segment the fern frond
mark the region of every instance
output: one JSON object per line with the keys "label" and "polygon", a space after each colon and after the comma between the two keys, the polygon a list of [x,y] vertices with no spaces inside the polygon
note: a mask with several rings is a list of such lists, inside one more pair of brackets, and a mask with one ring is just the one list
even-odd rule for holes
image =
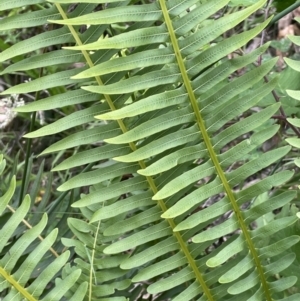
{"label": "fern frond", "polygon": [[[238,94],[251,87],[265,75],[275,64],[271,61],[219,89],[216,93],[207,94],[201,99],[193,87],[191,79],[203,70],[243,44],[257,34],[266,23],[250,31],[228,39],[194,57],[184,61],[183,56],[191,56],[196,48],[203,47],[207,42],[204,37],[215,38],[212,34],[208,35],[205,28],[182,41],[176,38],[176,20],[173,24],[171,15],[164,1],[159,1],[165,23],[159,27],[152,27],[139,31],[127,33],[88,45],[73,48],[83,50],[135,47],[147,44],[150,40],[160,43],[167,43],[166,32],[174,52],[174,61],[161,70],[134,76],[111,85],[83,88],[91,92],[110,94],[132,93],[138,90],[150,89],[159,86],[182,81],[182,103],[177,103],[184,108],[163,113],[158,117],[145,122],[118,137],[106,140],[106,142],[116,144],[133,143],[140,139],[145,139],[142,146],[132,153],[113,159],[123,162],[139,162],[160,155],[172,153],[171,149],[182,148],[186,145],[199,145],[198,150],[202,152],[201,159],[206,162],[160,185],[162,175],[155,179],[157,187],[162,186],[157,193],[153,188],[153,182],[148,179],[153,174],[148,174],[147,180],[155,194],[152,199],[157,201],[163,211],[162,217],[169,222],[161,222],[156,210],[153,218],[144,222],[159,222],[110,245],[103,251],[109,254],[116,254],[148,243],[171,234],[172,228],[185,256],[179,253],[157,264],[160,268],[156,270],[155,265],[150,266],[147,274],[143,268],[140,274],[144,277],[135,277],[133,281],[141,281],[156,277],[179,267],[184,267],[187,261],[192,268],[185,268],[174,275],[149,286],[148,291],[154,295],[196,278],[200,283],[206,297],[213,301],[215,296],[221,297],[224,292],[222,285],[211,290],[207,288],[213,284],[205,281],[195,260],[182,244],[181,231],[196,233],[203,229],[198,235],[190,234],[194,243],[210,242],[240,229],[243,234],[221,251],[225,250],[232,255],[240,253],[244,248],[248,249],[252,264],[239,275],[226,283],[239,279],[227,289],[230,294],[240,294],[254,288],[257,295],[272,301],[272,285],[264,273],[268,268],[263,259],[264,247],[258,248],[259,239],[276,233],[280,229],[296,222],[296,217],[278,220],[266,227],[250,231],[240,208],[254,191],[261,193],[270,188],[270,181],[276,185],[281,185],[293,175],[288,172],[283,172],[270,177],[253,186],[238,193],[233,192],[235,185],[284,156],[291,149],[287,147],[276,151],[278,155],[267,154],[261,158],[252,161],[230,173],[225,171],[233,162],[224,157],[226,164],[220,162],[219,153],[228,143],[264,123],[278,110],[279,105],[275,104],[235,124],[218,134],[213,136],[224,124],[236,116],[228,114],[228,105],[238,104],[241,100],[234,102]],[[204,200],[222,192],[226,195],[217,205],[217,214],[204,221],[200,218],[206,210],[190,215]],[[106,195],[105,190],[101,189],[91,193],[73,205],[80,207],[98,203],[100,193],[102,202],[115,195]],[[274,88],[272,84],[267,87],[262,87],[254,93],[253,103],[246,104],[233,113],[241,114],[253,105]],[[124,114],[123,109],[117,110],[123,114],[115,118],[114,112],[102,115],[106,120],[132,117],[132,112],[142,105],[146,97],[128,106],[129,115]],[[203,231],[209,221],[220,216],[230,209],[234,212],[233,217],[219,226]],[[207,265],[218,268],[214,273],[221,275],[224,267],[221,266],[228,258],[210,254],[206,260]],[[203,177],[211,177],[211,182],[183,197],[182,191]],[[122,191],[118,191],[119,184],[110,186],[110,191],[132,193],[134,178],[122,184]],[[234,26],[226,17],[209,28],[210,32],[215,32],[217,36],[221,34],[225,23]],[[238,13],[242,18],[230,16],[236,24],[259,7],[262,3],[258,4]],[[127,220],[125,229],[133,230],[135,226],[129,227],[130,220],[136,222],[152,216],[149,209],[147,213],[143,212],[135,217]],[[133,60],[120,58],[120,70],[128,69]],[[209,11],[208,15],[213,13],[208,7],[219,9],[214,1],[201,7],[202,11]],[[59,23],[73,24],[85,23],[92,16]],[[98,67],[92,69],[94,73],[83,73],[75,78],[97,76]],[[293,277],[277,291],[281,291],[293,285],[297,281]],[[174,133],[167,130],[184,123],[185,127]],[[163,136],[147,143],[147,138],[159,133]],[[145,68],[150,61],[140,59],[140,64]],[[162,200],[173,196],[177,200],[164,203]],[[110,73],[110,61],[105,63],[106,70]],[[116,58],[112,67],[115,72],[118,63]],[[99,217],[97,211],[91,221],[97,221]],[[214,118],[216,110],[223,115]],[[152,110],[160,110],[152,102]],[[291,237],[289,241],[297,242],[298,238]],[[136,181],[143,187],[139,177],[135,177]],[[184,107],[187,95],[190,102]],[[138,114],[148,114],[146,109]],[[145,224],[137,222],[136,228]],[[244,274],[248,276],[244,279],[240,279]],[[165,178],[169,176],[167,168]],[[189,295],[190,300],[196,295]],[[201,42],[195,43],[197,37]],[[273,158],[269,162],[265,158]],[[193,291],[197,295],[201,291]],[[219,281],[224,283],[222,276]],[[274,132],[269,127],[268,132]],[[148,35],[144,40],[143,34]],[[252,282],[247,279],[253,277]],[[209,57],[209,62],[204,61]]]}
{"label": "fern frond", "polygon": [[70,228],[76,237],[78,239],[63,239],[63,243],[69,248],[74,247],[75,251],[78,256],[75,260],[75,265],[83,271],[77,282],[77,286],[84,282],[89,282],[88,296],[90,300],[112,300],[125,301],[126,297],[116,297],[115,292],[118,291],[123,291],[131,286],[131,281],[126,275],[127,272],[119,268],[121,263],[127,256],[126,254],[114,256],[103,256],[103,246],[106,242],[107,238],[103,236],[103,226],[100,222],[95,225],[89,224],[87,222],[77,219],[69,219],[68,222]]}
{"label": "fern frond", "polygon": [[[0,55],[1,61],[26,53],[40,47],[75,42],[77,46],[55,51],[58,56],[42,54],[32,56],[37,58],[35,66],[57,65],[67,56],[69,65],[76,59],[87,62],[85,67],[60,72],[6,90],[3,94],[46,89],[63,84],[74,85],[74,90],[42,100],[18,110],[29,112],[47,108],[54,108],[81,103],[75,93],[80,93],[87,107],[25,136],[29,138],[51,135],[79,125],[88,124],[94,127],[76,133],[53,144],[42,153],[48,153],[92,143],[97,147],[72,156],[55,168],[60,170],[102,160],[94,170],[74,177],[59,187],[60,191],[91,185],[90,192],[74,203],[72,207],[79,207],[90,224],[82,221],[70,219],[68,224],[78,239],[63,240],[67,246],[74,247],[80,258],[76,262],[83,271],[80,281],[89,281],[90,296],[115,298],[114,291],[132,288],[124,275],[134,282],[149,281],[148,293],[172,300],[281,300],[284,292],[295,284],[297,277],[285,277],[275,280],[274,275],[291,265],[296,257],[292,253],[280,258],[285,251],[299,242],[299,236],[293,235],[283,238],[278,235],[281,229],[291,227],[299,220],[295,215],[279,217],[266,225],[256,225],[257,221],[265,215],[290,203],[296,194],[292,191],[271,195],[259,204],[253,204],[256,198],[283,184],[291,178],[294,173],[284,170],[269,175],[250,186],[245,185],[252,175],[274,164],[291,150],[287,145],[253,159],[249,154],[277,132],[279,127],[267,123],[281,105],[276,103],[254,112],[250,109],[275,88],[276,78],[265,85],[262,79],[274,66],[276,60],[269,60],[256,69],[250,66],[266,49],[268,44],[250,54],[242,55],[240,49],[264,29],[269,19],[250,30],[228,38],[217,39],[263,6],[266,1],[262,0],[249,7],[214,20],[210,18],[230,1],[160,0],[150,4],[133,5],[127,1],[110,1],[108,8],[95,12],[93,4],[103,1],[81,1],[72,15],[66,14],[61,4],[72,2],[65,0],[52,0],[63,19],[52,21],[66,26],[41,35],[36,44],[33,38],[12,47]],[[91,258],[99,260],[116,260],[115,270],[111,273],[91,262]],[[8,69],[28,68],[31,61],[27,58]],[[229,75],[245,67],[244,75],[232,80],[228,79]],[[75,26],[91,25],[84,34],[79,33]],[[102,281],[98,292],[94,280],[99,277]],[[223,237],[229,238],[219,246],[213,244]],[[131,24],[125,28],[114,30],[123,22]],[[240,53],[233,59],[227,59],[232,52]],[[68,266],[65,270],[66,275],[74,269]],[[289,298],[294,301],[299,295],[295,294]],[[222,218],[229,212],[229,218]]]}
{"label": "fern frond", "polygon": [[[22,300],[26,297],[26,300],[53,300],[54,295],[56,300],[61,300],[64,296],[71,288],[79,277],[81,270],[77,269],[48,292],[48,286],[52,280],[63,267],[69,259],[70,253],[66,252],[55,259],[32,282],[31,276],[35,271],[39,263],[55,241],[57,236],[57,228],[50,232],[45,239],[37,245],[33,251],[20,261],[25,251],[33,244],[47,224],[47,216],[45,213],[38,224],[23,233],[13,245],[10,241],[12,236],[27,214],[31,203],[29,195],[27,195],[19,208],[16,209],[13,214],[5,224],[0,231],[1,238],[0,243],[0,252],[5,247],[7,251],[6,255],[0,260],[0,276],[1,280],[0,291],[6,290],[6,294],[3,300]],[[0,214],[3,215],[14,193],[16,182],[15,178],[13,178],[7,191],[0,199]],[[81,291],[76,293],[76,300],[83,300],[87,286],[86,283],[81,286]],[[0,162],[5,163],[1,154]]]}

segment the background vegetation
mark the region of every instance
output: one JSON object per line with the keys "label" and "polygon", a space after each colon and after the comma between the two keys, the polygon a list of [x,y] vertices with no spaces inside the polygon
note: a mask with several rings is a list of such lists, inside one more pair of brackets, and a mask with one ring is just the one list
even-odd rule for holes
{"label": "background vegetation", "polygon": [[[167,58],[175,48],[175,41],[161,38],[164,33],[160,28],[160,38],[136,39],[143,29],[149,35],[167,23],[166,16],[150,10],[148,6],[166,1],[80,1],[75,3],[65,0],[58,1],[26,0],[22,6],[16,1],[1,1],[0,6],[0,88],[2,95],[0,102],[1,155],[0,210],[0,296],[1,300],[206,300],[300,300],[299,201],[300,94],[299,39],[300,34],[298,1],[172,1],[185,7],[178,13],[170,14],[172,23],[180,28],[174,37],[181,46],[197,33],[205,41],[196,47],[188,45],[182,61]],[[224,96],[220,107],[212,105],[203,119],[208,128],[213,115],[226,121],[218,127],[211,123],[213,130],[206,129],[210,140],[233,126],[249,128],[235,136],[220,148],[200,148],[204,138],[175,143],[176,132],[189,134],[198,119],[184,118],[192,106],[188,101],[161,105],[148,101],[150,96],[170,98],[187,85],[181,68],[177,78],[177,67],[198,65],[215,46],[223,56],[208,59],[208,63],[186,75],[193,85],[194,95],[209,107],[216,92]],[[219,166],[226,177],[233,177],[227,189],[210,192],[206,187],[216,187],[221,174],[208,172],[211,158],[221,158],[223,153],[230,163]],[[245,199],[237,208],[224,205],[231,194]],[[188,151],[192,146],[197,148],[197,155],[188,161],[179,156],[180,151]],[[222,66],[231,61],[236,62],[228,76]],[[91,20],[91,12],[105,12],[101,20]],[[239,36],[242,42],[232,49],[224,42],[235,43]],[[172,154],[179,158],[174,166],[168,167]],[[223,17],[226,21],[223,29],[214,24]],[[257,101],[248,106],[246,100],[257,94]],[[246,122],[252,115],[257,125],[252,127]],[[179,209],[182,199],[193,204]],[[237,240],[249,233],[248,244]],[[206,216],[201,223],[194,222],[201,217],[201,211]],[[236,216],[243,221],[238,225],[234,224]],[[93,46],[70,48],[99,42]],[[191,200],[186,197],[201,190]],[[159,57],[162,48],[167,59]],[[159,74],[166,74],[166,79],[158,79]],[[241,109],[233,109],[245,101]],[[210,153],[203,156],[199,150]],[[269,112],[265,118],[261,112]],[[146,154],[138,151],[145,148]]]}

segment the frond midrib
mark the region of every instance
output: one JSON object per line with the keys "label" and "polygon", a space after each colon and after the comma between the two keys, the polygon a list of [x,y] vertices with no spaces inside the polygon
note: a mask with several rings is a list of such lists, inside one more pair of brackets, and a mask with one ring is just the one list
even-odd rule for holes
{"label": "frond midrib", "polygon": [[[195,277],[200,284],[209,301],[215,301],[204,279],[197,266],[195,261],[190,252],[180,232],[173,231],[175,229],[176,225],[173,219],[167,219],[167,220],[173,232],[173,234],[176,238],[188,262],[192,269],[195,274]],[[146,175],[146,178],[152,191],[154,195],[159,191],[152,177]],[[75,40],[79,47],[83,45],[77,33],[74,29],[72,25],[67,25]],[[87,51],[85,50],[81,50],[90,68],[95,67]],[[110,109],[114,112],[116,109],[110,95],[104,94],[105,99],[109,105]],[[118,119],[117,122],[119,126],[123,133],[125,133],[128,131],[125,124],[122,120]],[[56,3],[55,4],[63,19],[66,20],[68,19],[60,4]],[[164,214],[168,209],[163,200],[156,200]],[[130,142],[129,145],[132,151],[138,150],[134,142]],[[96,81],[100,86],[104,85],[100,77],[99,76],[95,76]],[[146,165],[144,161],[138,161],[139,166],[140,164],[141,169],[145,169]]]}
{"label": "frond midrib", "polygon": [[[224,189],[228,197],[233,208],[233,211],[235,214],[246,242],[253,257],[263,287],[265,292],[266,297],[268,301],[272,301],[268,284],[264,274],[263,268],[259,259],[259,257],[251,238],[250,234],[244,221],[243,217],[236,200],[231,189],[227,179],[215,152],[212,143],[205,126],[204,121],[201,115],[200,109],[190,81],[188,77],[188,73],[184,64],[184,61],[182,57],[171,19],[170,19],[166,5],[164,0],[159,0],[163,14],[173,47],[177,62],[182,75],[183,83],[189,96],[190,101],[196,118],[196,121],[211,159],[216,169],[216,172],[220,179],[224,187]],[[205,290],[205,287],[202,288]]]}
{"label": "frond midrib", "polygon": [[[97,242],[99,233],[100,227],[101,222],[99,221],[98,221],[95,234],[93,243],[92,254],[90,259],[91,263],[90,269],[89,280],[89,289],[88,287],[89,293],[89,300],[92,300],[93,286],[92,279],[93,281],[94,268],[94,264],[96,253]],[[89,254],[88,251],[87,254]]]}
{"label": "frond midrib", "polygon": [[36,299],[22,286],[9,274],[1,267],[0,268],[0,275],[7,281],[24,297],[28,300],[31,301],[39,301]]}

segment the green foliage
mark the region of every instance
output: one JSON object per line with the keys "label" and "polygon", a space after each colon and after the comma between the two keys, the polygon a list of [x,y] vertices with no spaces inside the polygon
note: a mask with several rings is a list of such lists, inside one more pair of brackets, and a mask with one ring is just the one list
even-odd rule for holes
{"label": "green foliage", "polygon": [[[1,259],[0,264],[1,292],[6,291],[4,300],[28,300],[32,301],[39,300],[48,301],[61,299],[65,294],[75,283],[81,273],[80,269],[74,270],[62,280],[57,282],[55,287],[49,292],[43,296],[44,292],[48,291],[47,286],[50,282],[68,261],[70,255],[69,251],[65,252],[56,258],[50,260],[45,258],[46,253],[55,241],[58,233],[58,229],[53,229],[44,239],[40,235],[47,224],[47,214],[43,215],[38,223],[33,227],[24,221],[31,204],[30,196],[27,194],[22,203],[15,211],[9,204],[15,190],[16,184],[15,176],[13,177],[7,190],[0,199],[0,211],[1,217],[7,214],[8,209],[14,213],[11,216],[5,223],[1,229],[0,233],[1,237],[0,252],[5,248],[6,253]],[[68,300],[83,300],[87,287],[87,283],[82,283],[76,293]],[[12,235],[17,231],[19,226],[23,221],[28,228],[26,231],[19,232],[15,244],[10,241]],[[42,272],[38,271],[42,268],[37,266],[41,260],[47,260],[47,265]],[[5,161],[1,154],[0,158],[1,174],[5,167]],[[38,272],[38,276],[32,282],[32,274]],[[32,244],[34,247],[28,255],[28,250]],[[38,244],[35,242],[38,238],[42,241]],[[24,252],[27,256],[22,259]]]}
{"label": "green foliage", "polygon": [[275,0],[274,2],[274,6],[275,6],[278,12],[280,12],[297,2],[297,0],[284,0],[286,1],[279,0]]}
{"label": "green foliage", "polygon": [[[197,300],[201,301],[250,300],[298,300],[300,295],[298,277],[287,270],[299,271],[299,224],[297,207],[291,205],[296,196],[296,191],[286,188],[294,175],[294,171],[276,167],[291,150],[291,146],[283,144],[265,153],[257,151],[280,130],[271,118],[282,108],[278,101],[257,107],[279,84],[276,77],[267,82],[263,79],[274,67],[277,59],[271,59],[254,68],[255,61],[268,49],[269,43],[245,55],[240,50],[269,24],[270,18],[248,30],[228,37],[224,34],[242,22],[266,4],[266,0],[261,0],[240,10],[229,10],[228,14],[221,13],[230,0],[162,0],[145,2],[82,0],[74,7],[71,0],[52,0],[51,4],[42,0],[26,0],[22,5],[37,5],[37,10],[1,19],[0,24],[5,30],[43,26],[43,32],[12,45],[0,54],[0,61],[14,61],[0,73],[4,75],[40,69],[35,78],[8,88],[1,95],[36,93],[36,101],[15,110],[24,113],[58,109],[68,106],[77,108],[69,114],[24,136],[30,139],[54,135],[64,137],[43,150],[42,155],[73,149],[53,170],[62,171],[76,168],[81,171],[59,186],[63,197],[54,203],[63,202],[65,192],[71,190],[75,200],[72,205],[80,216],[68,218],[67,225],[72,234],[64,235],[62,254],[31,283],[26,283],[18,276],[25,272],[27,282],[35,266],[28,271],[26,267],[33,256],[38,256],[35,263],[43,260],[43,255],[56,240],[54,229],[42,243],[33,250],[18,267],[6,265],[10,256],[15,256],[15,264],[24,251],[17,246],[34,241],[47,223],[46,216],[35,227],[18,237],[8,253],[1,260],[1,274],[7,282],[4,301],[17,293],[19,299],[37,300],[56,272],[62,279],[40,300],[89,300],[116,301],[145,299],[146,291],[156,300]],[[32,202],[28,196],[4,225],[12,230],[0,242],[4,248],[14,230],[25,217]],[[0,2],[0,11],[18,7],[17,0]],[[49,96],[39,100],[38,92],[49,91]],[[91,189],[77,197],[78,190],[87,186]],[[33,294],[40,278],[45,281],[39,285],[39,295]],[[243,74],[237,78],[230,76],[241,69]],[[70,248],[74,260],[66,260]],[[52,268],[60,257],[63,262]],[[4,211],[9,200],[2,204]],[[252,182],[252,176],[261,174]],[[71,129],[73,134],[63,135]]]}
{"label": "green foliage", "polygon": [[[290,68],[300,74],[300,66],[299,61],[296,61],[285,57],[285,61]],[[285,140],[291,145],[297,148],[300,148],[300,141],[299,137],[291,137]],[[298,90],[294,90],[288,89],[287,94],[292,98],[298,101],[300,100],[300,94]],[[289,117],[288,122],[294,126],[300,128],[300,119],[298,118],[290,118]],[[294,43],[299,46],[300,45],[300,41],[298,37],[290,36],[289,35],[289,39]],[[296,158],[295,163],[298,167],[300,167],[300,160]],[[300,18],[295,18],[298,23],[300,22]],[[299,90],[300,87],[295,87]]]}

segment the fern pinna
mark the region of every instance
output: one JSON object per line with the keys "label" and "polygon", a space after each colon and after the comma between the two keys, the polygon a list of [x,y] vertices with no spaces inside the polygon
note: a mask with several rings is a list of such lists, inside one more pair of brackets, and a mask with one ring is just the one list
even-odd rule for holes
{"label": "fern pinna", "polygon": [[[250,30],[225,38],[219,38],[266,4],[265,0],[257,1],[254,5],[223,15],[223,10],[230,0],[162,0],[145,2],[123,1],[81,0],[75,8],[69,9],[70,0],[52,0],[36,13],[40,18],[18,15],[14,21],[5,21],[12,26],[22,19],[29,26],[43,25],[49,18],[52,25],[49,31],[16,44],[0,55],[1,62],[28,52],[55,45],[76,43],[76,46],[69,46],[43,53],[36,53],[8,67],[2,73],[63,64],[70,65],[81,62],[83,67],[62,70],[8,89],[2,94],[27,93],[63,85],[70,88],[17,109],[20,113],[47,110],[69,105],[84,104],[82,109],[26,135],[27,139],[55,134],[76,126],[86,124],[90,126],[55,143],[42,152],[45,154],[93,143],[93,148],[76,153],[55,167],[54,172],[93,163],[93,170],[74,176],[59,187],[60,192],[91,185],[89,193],[83,195],[72,206],[81,210],[83,219],[69,219],[69,226],[76,238],[62,240],[67,247],[74,247],[78,257],[74,264],[83,271],[76,284],[87,281],[89,285],[87,300],[135,300],[143,293],[143,287],[158,300],[233,300],[298,300],[300,295],[286,293],[297,281],[297,276],[281,277],[281,273],[294,262],[295,256],[289,249],[299,241],[297,234],[284,237],[277,235],[282,229],[293,226],[298,218],[294,215],[280,216],[264,226],[256,222],[263,216],[290,203],[296,193],[291,191],[266,195],[272,188],[282,185],[292,177],[293,172],[285,170],[272,174],[251,185],[247,185],[249,177],[261,170],[267,168],[290,152],[290,146],[283,146],[255,157],[250,154],[277,133],[279,127],[269,122],[281,105],[276,103],[255,111],[251,109],[276,87],[276,78],[267,83],[262,80],[274,66],[276,59],[269,60],[254,68],[254,64],[269,46],[264,45],[249,54],[242,54],[241,48],[260,33],[268,25],[268,19]],[[4,1],[0,9],[13,8],[13,1]],[[231,80],[230,75],[238,70],[244,70],[243,75]],[[27,0],[26,5],[46,2]]]}

